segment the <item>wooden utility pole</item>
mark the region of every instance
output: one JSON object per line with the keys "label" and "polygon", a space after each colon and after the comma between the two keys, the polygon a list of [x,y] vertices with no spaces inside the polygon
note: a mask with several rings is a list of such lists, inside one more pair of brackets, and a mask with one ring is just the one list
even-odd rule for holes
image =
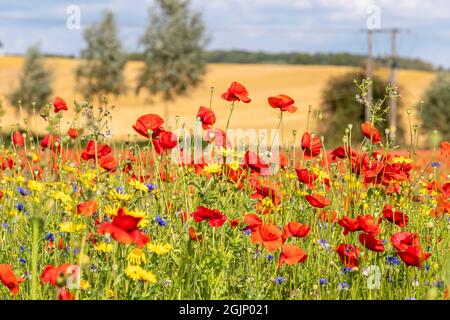
{"label": "wooden utility pole", "polygon": [[[396,88],[397,68],[397,35],[399,31],[398,29],[391,29],[391,67],[390,80],[390,84],[393,90],[397,89]],[[389,126],[390,132],[389,134],[391,142],[395,139],[397,130],[397,98],[395,95],[391,95],[389,102],[389,109],[390,115]]]}
{"label": "wooden utility pole", "polygon": [[[397,52],[397,34],[403,30],[397,28],[388,28],[386,29],[373,29],[363,30],[367,33],[368,45],[367,61],[366,72],[366,78],[370,81],[372,81],[373,73],[373,36],[374,32],[385,33],[391,33],[391,60],[390,85],[395,90],[397,78],[397,69],[398,65]],[[397,99],[393,94],[389,100],[389,106],[390,110],[389,115],[390,140],[394,140],[397,132]],[[373,98],[373,89],[372,85],[369,85],[368,90],[367,103],[365,107],[365,121],[370,121],[370,111],[368,107],[372,104]]]}

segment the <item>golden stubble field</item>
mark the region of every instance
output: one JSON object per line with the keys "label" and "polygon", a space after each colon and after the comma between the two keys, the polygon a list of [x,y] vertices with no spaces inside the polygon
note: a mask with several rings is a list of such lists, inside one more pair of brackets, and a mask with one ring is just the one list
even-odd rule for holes
{"label": "golden stubble field", "polygon": [[[230,127],[237,128],[276,128],[278,121],[278,112],[270,107],[267,102],[267,97],[281,93],[289,95],[295,99],[298,110],[295,114],[287,114],[283,119],[283,135],[288,141],[294,128],[300,132],[305,131],[308,105],[312,105],[313,111],[320,109],[321,92],[330,77],[346,73],[355,68],[349,67],[334,66],[279,65],[210,64],[203,84],[190,92],[189,96],[181,97],[173,102],[169,103],[170,113],[169,125],[174,126],[176,116],[179,116],[178,125],[185,123],[187,127],[192,127],[199,105],[209,106],[210,88],[215,87],[212,106],[218,120],[216,125],[224,129],[229,110],[229,103],[221,99],[220,95],[226,90],[232,81],[238,81],[246,86],[252,99],[252,104],[238,104],[232,117]],[[134,89],[141,62],[133,62],[127,64],[125,72],[126,82],[130,88],[127,94],[109,100],[116,108],[113,114],[112,129],[115,138],[122,138],[131,133],[131,126],[140,115],[151,113],[164,114],[164,102],[156,98],[151,104],[145,93],[135,96]],[[2,128],[9,131],[10,126],[18,123],[23,126],[22,116],[16,114],[5,98],[17,85],[23,61],[22,57],[0,57],[0,96],[7,111],[1,121]],[[75,90],[75,71],[78,61],[73,59],[59,58],[47,58],[46,63],[53,73],[53,88],[54,94],[66,100],[71,107],[74,99],[81,101],[81,97]],[[398,74],[398,84],[403,87],[402,97],[405,108],[414,108],[435,76],[432,72],[400,70]],[[38,117],[31,122],[33,127],[42,132],[46,124]],[[390,70],[382,69],[377,71],[379,75],[387,78]],[[72,119],[70,112],[63,117],[68,121]],[[321,124],[313,123],[312,129]]]}

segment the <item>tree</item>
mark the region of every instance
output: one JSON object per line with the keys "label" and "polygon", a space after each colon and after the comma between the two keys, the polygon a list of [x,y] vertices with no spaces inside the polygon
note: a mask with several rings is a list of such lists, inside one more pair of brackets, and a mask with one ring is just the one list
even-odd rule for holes
{"label": "tree", "polygon": [[78,88],[85,98],[97,97],[101,101],[103,97],[112,94],[116,96],[124,92],[126,89],[124,82],[123,72],[126,62],[126,55],[122,48],[118,35],[114,16],[112,12],[106,12],[103,17],[100,23],[93,25],[86,29],[84,36],[88,47],[82,50],[80,56],[82,61],[76,71],[78,84]]}
{"label": "tree", "polygon": [[[360,93],[358,88],[353,81],[356,80],[360,83],[365,77],[365,72],[358,71],[331,78],[323,91],[322,96],[323,118],[326,119],[326,126],[319,126],[321,135],[325,137],[329,148],[342,145],[342,139],[344,135],[344,131],[348,124],[353,124],[352,135],[352,140],[354,144],[363,139],[360,126],[364,121],[364,105],[356,98]],[[376,76],[372,76],[373,88],[373,101],[375,102],[384,98],[386,94],[386,89],[389,83]],[[386,120],[376,127],[384,136],[384,131],[388,126],[387,118]],[[404,131],[400,125],[397,130],[396,142],[401,141]],[[401,116],[399,113],[398,118],[398,123],[401,123]],[[401,100],[398,100],[399,108],[401,107]],[[385,104],[387,109],[387,99]]]}
{"label": "tree", "polygon": [[10,103],[17,108],[20,104],[24,110],[29,114],[35,109],[39,109],[49,102],[49,98],[52,93],[51,84],[51,73],[46,68],[38,45],[29,48],[25,55],[25,59],[19,81],[19,86],[9,97]]}
{"label": "tree", "polygon": [[450,141],[450,87],[450,72],[440,72],[426,92],[423,101],[423,105],[418,107],[421,107],[422,126],[426,131],[439,130],[444,140]]}
{"label": "tree", "polygon": [[149,15],[150,22],[141,40],[144,50],[144,65],[139,76],[136,94],[144,88],[152,95],[161,95],[165,102],[165,119],[168,120],[168,102],[174,100],[177,96],[186,94],[191,87],[195,87],[201,82],[206,70],[206,62],[204,52],[204,48],[207,42],[205,35],[205,29],[199,13],[191,13],[189,8],[190,0],[156,0],[154,7],[150,8]]}

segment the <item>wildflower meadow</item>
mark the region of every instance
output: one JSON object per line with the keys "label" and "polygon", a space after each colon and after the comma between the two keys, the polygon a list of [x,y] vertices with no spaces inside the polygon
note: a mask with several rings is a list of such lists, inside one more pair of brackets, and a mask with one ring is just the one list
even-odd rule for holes
{"label": "wildflower meadow", "polygon": [[[227,100],[230,109],[225,128],[217,128],[213,104],[206,93],[204,106],[192,106],[192,123],[168,127],[158,114],[136,114],[134,123],[129,123],[129,139],[115,140],[108,125],[115,110],[106,99],[100,104],[69,102],[58,96],[42,110],[35,111],[48,123],[45,135],[39,136],[25,116],[2,137],[0,155],[0,299],[58,299],[62,300],[117,299],[233,299],[253,300],[260,299],[291,300],[448,299],[449,277],[450,182],[449,173],[450,143],[436,138],[430,150],[417,150],[416,133],[411,126],[410,143],[400,145],[386,132],[377,129],[385,116],[383,101],[370,104],[370,122],[342,124],[342,145],[334,147],[327,146],[327,137],[318,136],[316,126],[327,126],[326,119],[293,132],[291,136],[282,136],[279,129],[292,113],[308,113],[308,107],[283,94],[267,97],[267,108],[279,109],[279,118],[274,118],[272,130],[239,130],[233,126],[233,111],[238,108],[252,108],[251,90],[236,81],[217,98]],[[359,99],[365,100],[367,86],[365,82],[358,86],[362,91]],[[362,132],[364,139],[356,142],[351,136],[354,131]],[[67,109],[75,110],[76,117],[66,115]],[[69,130],[62,129],[64,123],[70,123]]]}

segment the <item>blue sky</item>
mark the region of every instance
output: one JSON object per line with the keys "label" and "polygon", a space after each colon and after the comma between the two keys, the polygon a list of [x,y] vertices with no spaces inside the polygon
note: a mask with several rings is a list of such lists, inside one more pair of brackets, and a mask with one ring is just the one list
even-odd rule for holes
{"label": "blue sky", "polygon": [[[403,56],[422,58],[435,64],[450,67],[450,1],[446,0],[278,0],[192,0],[192,7],[201,12],[211,38],[208,48],[260,50],[269,51],[340,52],[366,53],[366,36],[360,30],[366,28],[366,22],[369,16],[367,9],[375,4],[379,8],[381,28],[397,27],[409,29],[399,36],[398,46],[399,54]],[[0,41],[4,44],[3,53],[22,53],[28,46],[39,42],[44,52],[64,54],[77,54],[84,45],[82,34],[85,27],[98,20],[104,10],[110,9],[116,14],[120,30],[120,36],[126,49],[132,51],[139,51],[138,40],[146,24],[149,6],[153,0],[42,0],[36,1],[24,0],[0,1]],[[81,30],[68,30],[66,26],[68,15],[66,11],[69,5],[78,5],[81,12]],[[388,55],[390,51],[389,34],[376,34],[374,41],[374,54],[379,55]]]}

